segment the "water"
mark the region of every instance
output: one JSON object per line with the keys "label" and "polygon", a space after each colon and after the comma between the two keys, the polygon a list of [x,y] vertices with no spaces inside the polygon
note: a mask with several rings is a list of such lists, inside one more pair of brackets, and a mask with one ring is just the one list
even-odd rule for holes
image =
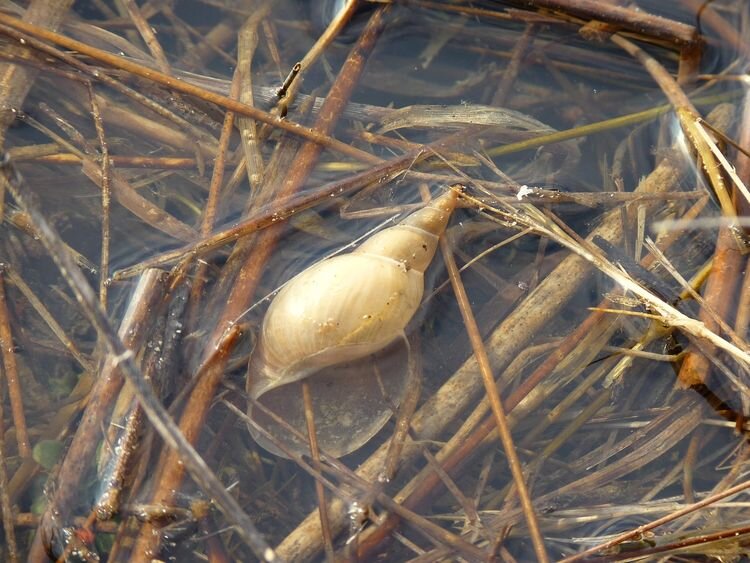
{"label": "water", "polygon": [[[360,151],[322,150],[307,173],[295,176],[313,152],[291,133],[259,125],[257,148],[243,146],[236,121],[210,224],[205,222],[224,109],[210,102],[210,92],[227,96],[236,67],[247,68],[248,50],[238,58],[237,35],[248,18],[261,17],[262,3],[185,3],[142,7],[175,77],[205,89],[202,101],[81,56],[97,79],[109,74],[173,115],[159,118],[113,83],[92,83],[113,168],[108,274],[102,274],[101,150],[87,86],[64,62],[52,64],[32,48],[39,73],[5,144],[41,210],[77,256],[92,286],[106,296],[107,313],[173,417],[180,421],[197,449],[279,555],[290,560],[324,560],[314,462],[279,458],[256,444],[246,426],[248,366],[269,301],[286,282],[325,256],[350,250],[420,206],[424,186],[434,197],[460,182],[465,194],[445,233],[461,274],[506,410],[549,558],[559,560],[743,481],[746,396],[744,256],[729,252],[725,286],[706,290],[733,330],[714,329],[740,349],[728,354],[700,339],[696,326],[670,331],[661,320],[668,308],[713,325],[694,302],[677,298],[683,287],[643,246],[644,236],[655,240],[683,279],[696,277],[720,244],[733,248],[739,239],[718,227],[723,195],[714,192],[663,91],[648,71],[603,31],[546,13],[530,13],[501,2],[395,4],[383,14],[383,28],[331,136]],[[23,401],[3,402],[6,492],[17,513],[13,534],[2,541],[3,557],[10,560],[16,545],[21,558],[126,561],[153,552],[172,560],[252,560],[253,554],[197,483],[181,473],[106,357],[105,349],[21,210],[8,194],[0,244],[13,353]],[[355,381],[364,376],[379,399],[410,421],[414,438],[388,454],[388,442],[403,426],[394,415],[365,445],[340,460],[347,467],[322,462],[336,556],[368,560],[472,560],[505,550],[520,562],[537,558],[495,425],[459,307],[439,251],[425,274],[425,299],[404,333],[390,348],[329,373],[310,385],[319,420],[345,411],[338,433],[347,440],[368,417]],[[704,39],[697,71],[673,41],[622,33],[674,75],[687,73],[683,88],[707,122],[735,140],[743,138],[748,11],[744,3],[725,0],[699,13],[692,2],[640,2],[642,11],[669,19],[675,36],[697,26]],[[276,92],[331,19],[330,4],[285,0],[269,4],[250,72],[255,106],[269,113],[279,101]],[[152,69],[160,68],[129,19],[113,4],[81,3],[59,32]],[[295,79],[299,94],[284,119],[311,128],[332,82],[379,6],[365,4],[317,62]],[[671,541],[743,526],[740,497],[632,539],[624,547],[644,554],[671,553]],[[182,247],[187,252],[159,263],[171,276],[139,272],[100,286],[109,275]],[[582,248],[570,232],[586,237],[617,267],[608,270],[571,257],[570,246]],[[687,549],[686,556],[743,556],[742,529],[738,541],[718,540]],[[263,226],[259,233],[221,244],[196,246],[202,232],[221,232],[239,224]],[[710,357],[706,381],[687,380],[685,351],[698,349]],[[611,278],[623,270],[650,292],[639,299]],[[392,532],[393,510],[384,494],[404,504],[410,524]],[[29,295],[36,295],[70,342],[64,344]],[[380,162],[403,160],[394,170],[355,182]],[[355,387],[324,403],[341,374]],[[29,438],[29,458],[18,438],[21,402]],[[719,139],[729,160],[747,181],[736,149]],[[237,168],[246,153],[263,165],[254,175]],[[694,211],[694,227],[681,232],[674,221]],[[303,401],[299,381],[287,390],[289,403]],[[330,292],[331,328],[342,299]],[[282,417],[288,414],[283,393],[274,401]],[[392,403],[417,401],[414,415]],[[638,185],[658,194],[637,196]]]}

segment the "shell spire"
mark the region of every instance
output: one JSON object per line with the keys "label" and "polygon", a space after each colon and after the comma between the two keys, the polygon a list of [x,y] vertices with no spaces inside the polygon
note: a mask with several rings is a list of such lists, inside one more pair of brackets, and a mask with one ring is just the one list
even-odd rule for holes
{"label": "shell spire", "polygon": [[389,258],[403,263],[407,269],[412,269],[423,273],[431,262],[437,249],[439,238],[445,229],[457,202],[457,191],[452,188],[441,196],[429,202],[427,206],[411,214],[395,226],[376,233],[368,239],[352,253],[362,253]]}

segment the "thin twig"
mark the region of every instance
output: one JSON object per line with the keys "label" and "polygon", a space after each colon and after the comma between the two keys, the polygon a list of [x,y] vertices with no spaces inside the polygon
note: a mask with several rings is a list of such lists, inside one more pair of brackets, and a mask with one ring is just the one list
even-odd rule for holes
{"label": "thin twig", "polygon": [[26,23],[9,15],[0,13],[0,23],[29,34],[35,37],[49,41],[67,49],[75,51],[111,66],[162,85],[179,92],[197,97],[244,116],[249,117],[304,138],[312,142],[365,162],[377,162],[379,159],[346,143],[337,140],[324,133],[275,116],[227,97],[209,91],[124,58],[37,26]]}
{"label": "thin twig", "polygon": [[625,533],[619,535],[607,541],[585,550],[574,555],[563,559],[559,563],[571,563],[585,559],[587,556],[592,555],[602,550],[612,547],[632,538],[639,537],[645,533],[657,527],[675,520],[685,515],[690,514],[704,507],[712,505],[718,501],[746,490],[750,488],[750,480],[708,497],[696,503],[679,510],[673,512],[663,517],[633,529]]}
{"label": "thin twig", "polygon": [[32,289],[14,269],[7,267],[3,271],[10,282],[16,287],[50,328],[55,335],[83,369],[90,373],[95,373],[95,367],[91,360],[82,353],[67,334],[65,330],[53,316]]}
{"label": "thin twig", "polygon": [[474,353],[481,373],[500,437],[519,496],[536,554],[538,560],[544,562],[549,560],[528,489],[526,485],[522,467],[514,446],[513,439],[507,424],[507,419],[492,372],[492,368],[483,343],[482,337],[473,314],[468,296],[461,281],[457,266],[446,240],[441,238],[440,247]]}
{"label": "thin twig", "polygon": [[[316,471],[321,472],[321,464],[320,453],[314,417],[313,397],[310,388],[309,382],[303,380],[302,387],[305,419],[307,430],[307,434],[313,466]],[[335,559],[334,554],[333,541],[330,523],[328,516],[326,496],[323,484],[316,479],[315,486],[324,544],[326,558],[329,563],[333,563]]]}
{"label": "thin twig", "polygon": [[103,122],[92,84],[88,82],[87,86],[92,113],[92,118],[94,122],[100,148],[101,167],[102,217],[101,231],[102,235],[99,277],[99,299],[103,309],[107,310],[107,298],[109,283],[110,230],[111,186],[111,163],[109,157],[109,150],[104,130]]}
{"label": "thin twig", "polygon": [[2,516],[5,544],[6,545],[8,558],[11,563],[17,563],[20,559],[15,534],[15,522],[14,512],[9,493],[7,470],[5,440],[4,408],[3,393],[0,392],[0,512]]}
{"label": "thin twig", "polygon": [[31,455],[31,449],[27,427],[20,380],[16,362],[15,351],[7,302],[7,296],[4,282],[5,272],[0,269],[0,351],[3,361],[4,371],[15,429],[19,456],[28,459]]}

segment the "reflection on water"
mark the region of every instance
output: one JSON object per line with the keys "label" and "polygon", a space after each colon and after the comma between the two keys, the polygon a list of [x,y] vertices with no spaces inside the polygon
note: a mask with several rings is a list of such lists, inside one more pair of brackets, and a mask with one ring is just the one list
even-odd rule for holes
{"label": "reflection on water", "polygon": [[[1,75],[2,106],[16,109],[4,146],[40,208],[79,263],[154,391],[219,478],[282,559],[452,560],[564,558],[741,483],[744,470],[748,379],[745,232],[730,225],[747,207],[748,161],[736,147],[750,140],[743,78],[747,68],[747,8],[744,2],[639,2],[639,8],[602,4],[593,14],[568,2],[542,2],[548,9],[497,2],[361,2],[329,44],[314,46],[348,3],[330,1],[124,3],[104,1],[77,4],[57,27],[52,11],[31,21],[118,57],[116,61],[32,29],[13,31],[22,9],[8,3],[0,14],[3,59],[24,65]],[[3,344],[3,451],[4,559],[131,560],[252,560],[252,551],[231,528],[237,521],[212,505],[161,440],[39,240],[42,235],[26,210],[5,194],[0,241],[0,340]],[[515,455],[502,445],[467,327],[440,250],[425,272],[426,297],[394,346],[316,374],[274,391],[267,403],[276,414],[253,415],[263,428],[248,433],[246,389],[253,389],[253,352],[268,304],[287,281],[323,258],[358,248],[364,240],[458,183],[464,192],[444,236],[458,268],[513,435]],[[685,557],[745,554],[742,507],[729,498],[711,510],[676,520],[602,552],[609,558],[672,553],[680,540]],[[520,502],[507,458],[520,459],[534,510]],[[333,311],[321,325],[347,347],[372,325],[365,321],[341,337]],[[314,293],[353,315],[362,303],[317,286]],[[385,287],[375,268],[361,267],[359,287]],[[341,450],[323,441],[309,454],[310,433],[343,439]],[[332,405],[305,410],[305,397],[329,396]],[[274,440],[293,444],[298,454],[280,458]],[[297,336],[289,323],[278,330],[291,346]],[[399,254],[394,263],[407,274],[411,263]],[[27,96],[15,91],[14,82],[31,85]]]}

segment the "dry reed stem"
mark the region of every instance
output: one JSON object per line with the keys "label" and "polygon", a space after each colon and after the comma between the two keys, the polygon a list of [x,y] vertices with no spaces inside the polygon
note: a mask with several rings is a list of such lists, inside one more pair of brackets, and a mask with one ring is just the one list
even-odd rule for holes
{"label": "dry reed stem", "polygon": [[[379,8],[373,13],[367,26],[345,62],[320,111],[314,127],[315,137],[329,135],[341,114],[364,68],[365,60],[373,48],[380,33],[383,14],[386,8]],[[265,265],[273,252],[283,231],[278,224],[261,232],[252,243],[252,251],[242,265],[215,330],[209,338],[211,342],[217,342],[223,333],[236,322],[253,298]],[[189,398],[180,421],[180,427],[184,437],[190,442],[194,442],[199,435],[216,390],[222,378],[225,365],[222,361],[213,366],[196,386]],[[295,165],[286,176],[276,196],[281,199],[293,196],[301,189],[315,165],[323,147],[313,141],[307,141],[298,152]],[[161,471],[156,479],[153,498],[156,503],[170,504],[185,472],[174,454],[168,453],[160,464]],[[151,526],[145,525],[139,534],[134,551],[135,561],[145,561],[155,549],[158,538],[152,533]]]}
{"label": "dry reed stem", "polygon": [[26,23],[16,18],[0,13],[0,23],[46,41],[50,41],[64,48],[76,51],[110,66],[143,78],[181,93],[193,96],[244,116],[252,118],[303,138],[307,140],[356,159],[373,163],[379,161],[379,159],[346,143],[337,140],[321,132],[275,116],[227,97],[206,90],[137,63],[37,26]]}
{"label": "dry reed stem", "polygon": [[506,416],[495,381],[489,359],[480,332],[473,314],[468,296],[461,280],[457,265],[445,238],[441,238],[440,247],[447,270],[472,347],[483,381],[486,393],[489,400],[498,431],[519,496],[529,530],[536,555],[538,560],[544,562],[549,560],[529,492],[526,485],[522,467],[516,451],[512,436],[508,427]]}
{"label": "dry reed stem", "polygon": [[4,282],[5,272],[0,269],[0,352],[3,362],[5,380],[7,385],[18,450],[18,454],[23,458],[31,458],[31,449],[26,422],[25,411],[23,403],[23,395],[16,362],[15,351],[15,345],[13,339],[9,313],[7,305],[7,296]]}

